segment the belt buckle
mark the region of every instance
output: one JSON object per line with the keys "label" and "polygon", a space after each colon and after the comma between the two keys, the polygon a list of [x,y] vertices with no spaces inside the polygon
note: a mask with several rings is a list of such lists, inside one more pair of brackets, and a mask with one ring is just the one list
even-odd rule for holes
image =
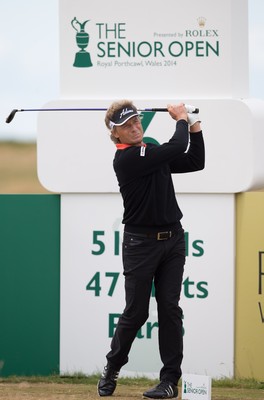
{"label": "belt buckle", "polygon": [[157,240],[166,240],[170,238],[171,238],[172,234],[172,232],[170,231],[167,231],[163,232],[158,232],[157,235]]}

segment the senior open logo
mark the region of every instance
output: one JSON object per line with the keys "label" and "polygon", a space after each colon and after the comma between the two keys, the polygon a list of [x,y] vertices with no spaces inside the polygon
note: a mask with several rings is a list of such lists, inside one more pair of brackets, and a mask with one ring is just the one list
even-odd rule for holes
{"label": "senior open logo", "polygon": [[[131,25],[129,21],[121,22],[95,22],[92,24],[93,36],[93,48],[94,66],[105,69],[106,68],[130,67],[135,68],[161,68],[166,67],[170,69],[177,67],[180,61],[196,58],[200,60],[204,58],[218,58],[220,54],[220,33],[218,29],[210,27],[206,28],[207,20],[205,17],[199,17],[189,22],[188,26],[170,26],[159,30],[142,28],[142,36],[136,39],[131,32]],[[75,54],[74,67],[89,67],[93,66],[91,59],[90,53],[86,50],[89,44],[90,35],[85,31],[87,24],[90,20],[78,21],[75,16],[71,22],[72,27],[76,30],[76,44],[81,50]]]}

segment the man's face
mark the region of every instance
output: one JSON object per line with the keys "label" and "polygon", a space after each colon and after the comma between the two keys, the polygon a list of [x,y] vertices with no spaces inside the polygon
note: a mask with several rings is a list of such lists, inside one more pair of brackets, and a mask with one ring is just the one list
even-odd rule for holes
{"label": "man's face", "polygon": [[139,116],[135,116],[131,118],[123,125],[121,126],[115,126],[113,133],[115,137],[119,139],[121,143],[133,145],[140,145],[142,144],[143,134],[143,129],[141,123],[140,117]]}

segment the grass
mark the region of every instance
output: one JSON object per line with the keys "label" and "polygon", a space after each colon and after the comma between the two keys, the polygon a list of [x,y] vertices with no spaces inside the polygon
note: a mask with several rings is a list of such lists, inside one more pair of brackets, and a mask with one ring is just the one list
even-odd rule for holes
{"label": "grass", "polygon": [[264,383],[252,378],[248,379],[241,379],[243,378],[238,379],[234,379],[222,378],[223,379],[213,380],[212,382],[212,386],[218,388],[225,388],[246,389],[255,389],[264,390]]}
{"label": "grass", "polygon": [[[97,385],[99,374],[88,376],[81,374],[77,374],[72,376],[60,376],[56,375],[46,376],[33,376],[29,377],[17,376],[12,376],[4,378],[0,378],[0,400],[7,400],[11,399],[22,400],[26,399],[29,400],[54,400],[63,399],[80,400],[84,399],[94,400],[98,399],[97,389]],[[251,379],[225,379],[213,380],[212,385],[212,400],[264,400],[264,383]],[[142,398],[142,394],[146,389],[154,386],[158,382],[145,378],[119,378],[118,385],[114,394],[113,398],[119,398],[123,400],[131,400],[131,397]],[[181,398],[181,387],[179,384],[179,398]]]}

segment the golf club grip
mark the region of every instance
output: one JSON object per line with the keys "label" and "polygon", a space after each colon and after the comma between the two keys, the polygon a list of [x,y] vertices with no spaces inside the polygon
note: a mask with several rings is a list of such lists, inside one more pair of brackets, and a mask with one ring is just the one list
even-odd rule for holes
{"label": "golf club grip", "polygon": [[[168,109],[166,108],[146,108],[144,109],[139,109],[138,111],[155,112],[168,112]],[[187,111],[189,113],[193,113],[198,114],[199,112],[199,108],[198,108],[191,106],[186,105]]]}
{"label": "golf club grip", "polygon": [[168,112],[168,109],[166,108],[147,108],[143,110],[145,111],[160,112]]}

